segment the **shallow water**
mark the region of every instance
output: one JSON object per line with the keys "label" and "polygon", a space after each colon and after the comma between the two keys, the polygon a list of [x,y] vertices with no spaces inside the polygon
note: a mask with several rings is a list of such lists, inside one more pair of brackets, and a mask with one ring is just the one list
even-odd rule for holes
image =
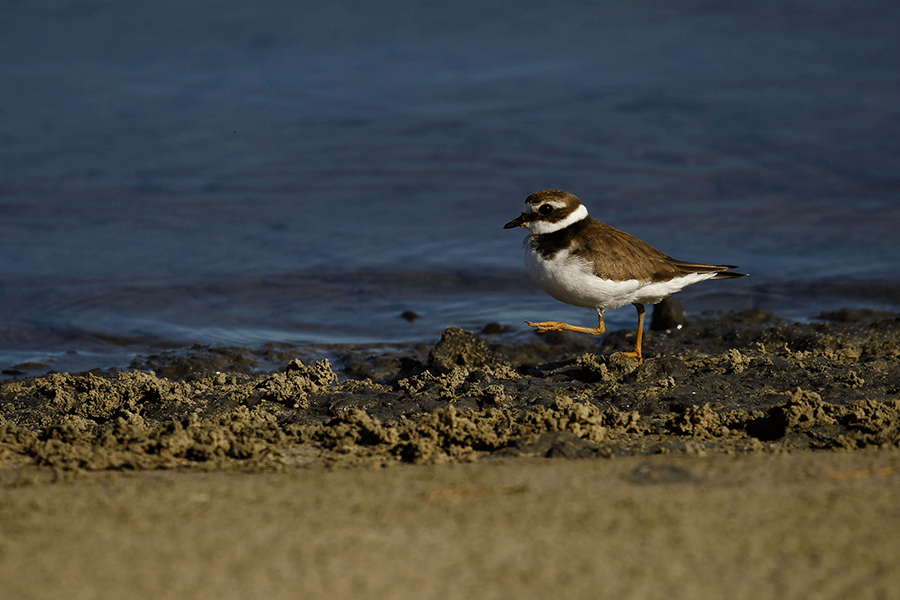
{"label": "shallow water", "polygon": [[[530,192],[554,186],[578,194],[597,218],[633,233],[679,259],[738,264],[752,278],[698,285],[678,295],[689,313],[762,307],[799,321],[840,305],[899,310],[900,160],[900,9],[893,3],[806,2],[639,4],[528,3],[503,1],[427,6],[412,2],[301,4],[275,1],[251,7],[238,2],[70,3],[49,1],[0,7],[0,85],[5,91],[0,124],[0,304],[0,369],[32,361],[59,370],[128,365],[133,356],[155,349],[200,344],[432,341],[449,324],[475,329],[494,321],[521,329],[525,319],[555,318],[592,323],[591,312],[556,303],[528,282],[521,264],[521,233],[501,230]],[[634,327],[633,309],[610,313],[610,327]],[[399,317],[406,310],[420,316],[411,322]]]}

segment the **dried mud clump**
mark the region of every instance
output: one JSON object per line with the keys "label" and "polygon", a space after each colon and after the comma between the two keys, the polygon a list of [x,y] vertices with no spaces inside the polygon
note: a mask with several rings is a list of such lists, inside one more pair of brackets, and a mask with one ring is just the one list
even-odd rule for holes
{"label": "dried mud clump", "polygon": [[431,351],[429,355],[428,364],[431,369],[439,373],[447,373],[456,368],[463,368],[470,369],[497,363],[497,359],[484,340],[472,333],[466,332],[458,327],[450,327],[443,332],[440,340]]}
{"label": "dried mud clump", "polygon": [[389,368],[355,350],[340,357],[343,378],[324,357],[306,364],[294,358],[280,371],[265,373],[190,372],[190,376],[175,381],[147,371],[112,373],[56,374],[0,384],[0,461],[10,464],[32,464],[64,471],[115,469],[207,468],[279,469],[304,465],[385,465],[398,462],[434,463],[500,457],[534,456],[584,458],[667,452],[778,452],[799,449],[840,450],[900,446],[900,318],[876,314],[840,312],[831,321],[787,325],[769,313],[751,311],[666,332],[648,334],[644,364],[613,352],[630,344],[626,334],[612,334],[593,347],[582,337],[536,337],[515,343],[491,342],[455,327],[447,329],[426,357],[420,349],[390,360]]}
{"label": "dried mud clump", "polygon": [[294,408],[308,407],[308,397],[312,394],[318,393],[330,386],[337,383],[338,379],[327,359],[318,360],[313,366],[306,366],[299,359],[294,359],[288,364],[283,373],[273,373],[255,385],[254,389],[260,399],[286,404]]}

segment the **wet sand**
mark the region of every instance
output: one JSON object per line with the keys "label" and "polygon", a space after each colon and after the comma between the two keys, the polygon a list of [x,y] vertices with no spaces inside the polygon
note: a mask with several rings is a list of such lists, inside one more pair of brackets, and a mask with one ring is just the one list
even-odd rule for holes
{"label": "wet sand", "polygon": [[517,337],[494,324],[475,334],[451,327],[433,346],[374,353],[363,347],[343,347],[326,359],[290,360],[279,371],[255,373],[241,351],[199,350],[189,356],[163,355],[146,360],[143,371],[52,375],[0,383],[0,480],[4,499],[0,516],[0,597],[348,597],[692,597],[697,598],[896,597],[900,576],[900,316],[845,309],[808,324],[789,324],[759,310],[693,322],[681,330],[647,332],[644,364],[615,353],[632,345],[634,332],[616,332],[600,340],[569,334]]}

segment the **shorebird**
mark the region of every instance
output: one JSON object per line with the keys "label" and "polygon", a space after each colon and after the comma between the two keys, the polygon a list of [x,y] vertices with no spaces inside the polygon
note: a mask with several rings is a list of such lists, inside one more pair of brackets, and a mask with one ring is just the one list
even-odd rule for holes
{"label": "shorebird", "polygon": [[635,350],[623,354],[642,360],[642,344],[645,304],[654,304],[692,284],[709,279],[732,279],[747,276],[730,270],[737,266],[687,262],[674,259],[632,235],[614,228],[589,216],[587,209],[577,197],[564,191],[550,189],[533,193],[525,200],[526,206],[521,215],[504,225],[504,229],[523,227],[529,231],[524,243],[524,262],[529,275],[544,291],[557,300],[577,306],[596,309],[599,320],[597,328],[582,327],[555,321],[527,322],[539,332],[570,331],[599,335],[605,333],[604,312],[632,303],[639,315]]}

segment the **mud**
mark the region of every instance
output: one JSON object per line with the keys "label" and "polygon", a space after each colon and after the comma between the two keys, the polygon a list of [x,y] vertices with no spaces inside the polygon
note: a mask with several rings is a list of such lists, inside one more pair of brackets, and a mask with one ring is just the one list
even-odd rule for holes
{"label": "mud", "polygon": [[230,351],[197,349],[194,356],[161,356],[145,360],[142,371],[66,373],[3,382],[0,386],[0,458],[5,464],[34,465],[59,473],[116,469],[206,469],[279,470],[301,466],[383,466],[400,463],[437,463],[520,457],[602,458],[651,454],[772,453],[805,449],[844,450],[900,446],[900,316],[847,310],[822,315],[810,324],[789,324],[766,312],[757,310],[694,322],[680,329],[647,333],[644,363],[617,353],[632,346],[634,332],[620,331],[597,340],[568,333],[533,336],[516,342],[504,328],[491,325],[478,335],[451,326],[432,347],[367,353],[365,347],[330,348],[331,358],[286,359],[280,371],[254,372],[247,351],[237,350],[232,372],[203,370],[203,364],[222,368]]}
{"label": "mud", "polygon": [[681,596],[695,598],[893,597],[900,586],[900,511],[900,317],[845,309],[808,324],[787,323],[768,313],[753,311],[646,333],[644,363],[614,353],[632,348],[634,332],[620,331],[599,340],[573,334],[532,335],[491,323],[476,334],[449,327],[432,345],[412,347],[198,348],[146,357],[127,372],[60,373],[2,382],[0,391],[0,598],[348,598],[636,598]]}

